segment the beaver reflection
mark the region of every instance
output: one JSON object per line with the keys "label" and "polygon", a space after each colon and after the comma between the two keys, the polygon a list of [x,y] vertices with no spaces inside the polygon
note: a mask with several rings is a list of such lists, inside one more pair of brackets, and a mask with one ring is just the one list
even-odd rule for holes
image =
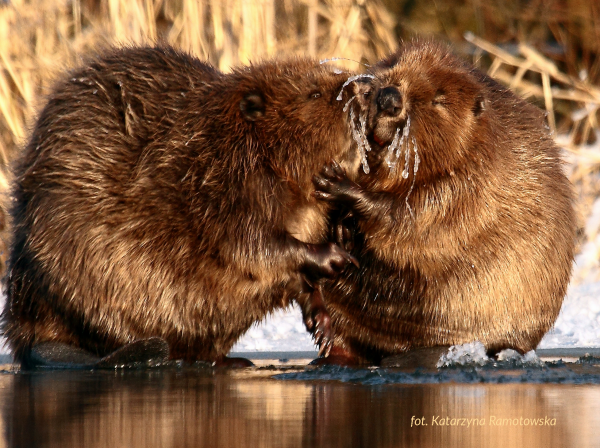
{"label": "beaver reflection", "polygon": [[[569,446],[572,439],[580,439],[598,418],[581,411],[587,404],[580,399],[586,391],[569,386],[514,385],[405,385],[369,386],[331,382],[309,382],[281,381],[245,373],[225,373],[208,369],[100,372],[47,372],[6,376],[0,379],[4,391],[9,390],[9,400],[4,400],[3,417],[7,446],[56,447],[222,447],[275,446],[279,447],[426,446],[481,446],[483,441],[498,447],[524,445],[534,447]],[[556,417],[557,426],[490,426],[490,416],[503,417]],[[485,424],[468,427],[435,426],[431,419],[437,416],[439,422],[444,417],[485,419]],[[426,426],[410,428],[414,418],[425,418]]]}

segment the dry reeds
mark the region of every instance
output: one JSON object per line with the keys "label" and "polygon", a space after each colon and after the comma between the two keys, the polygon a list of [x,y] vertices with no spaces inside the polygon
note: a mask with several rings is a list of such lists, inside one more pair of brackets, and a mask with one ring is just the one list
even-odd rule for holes
{"label": "dry reeds", "polygon": [[[488,73],[522,95],[526,98],[531,96],[543,99],[547,113],[548,123],[552,131],[556,134],[557,127],[554,104],[555,100],[568,101],[574,103],[575,112],[571,115],[573,124],[567,139],[560,142],[567,148],[580,154],[584,151],[579,147],[578,140],[587,141],[591,132],[599,128],[596,113],[600,105],[600,87],[592,85],[584,79],[580,79],[561,72],[554,63],[530,46],[523,44],[518,45],[520,57],[512,54],[493,44],[471,34],[467,32],[465,39],[493,56],[494,58]],[[539,73],[542,85],[526,80],[525,76],[528,71]],[[600,154],[596,154],[591,157],[600,165]],[[502,66],[508,66],[515,69],[510,71],[506,70]],[[584,137],[578,137],[581,131]],[[555,86],[550,86],[552,80]]]}
{"label": "dry reeds", "polygon": [[283,0],[157,0],[12,0],[0,8],[0,164],[5,167],[26,136],[26,125],[33,117],[40,100],[57,74],[79,63],[83,56],[108,45],[153,43],[164,41],[190,52],[226,71],[233,65],[284,54],[310,54],[321,58],[340,57],[356,61],[377,59],[391,50],[395,44],[392,17],[378,1],[330,0],[326,2],[315,0]]}

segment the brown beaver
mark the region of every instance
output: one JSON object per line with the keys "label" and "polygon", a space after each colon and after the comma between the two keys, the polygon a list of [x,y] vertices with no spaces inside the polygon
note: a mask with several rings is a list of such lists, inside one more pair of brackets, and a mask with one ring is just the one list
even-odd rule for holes
{"label": "brown beaver", "polygon": [[167,47],[117,49],[77,70],[56,86],[38,119],[33,134],[16,169],[15,203],[12,211],[14,232],[7,277],[7,298],[1,327],[17,360],[31,364],[74,359],[83,351],[83,362],[110,354],[134,341],[167,341],[171,358],[221,362],[239,336],[269,312],[295,298],[302,302],[315,331],[323,338],[319,311],[298,294],[324,276],[336,275],[353,257],[327,240],[329,205],[313,198],[312,175],[331,159],[339,160],[351,172],[358,170],[358,154],[348,129],[348,114],[337,97],[349,76],[311,59],[275,60],[222,73],[195,58]]}
{"label": "brown beaver", "polygon": [[349,268],[344,276],[326,285],[326,302],[335,336],[331,362],[372,362],[419,347],[446,346],[480,340],[491,354],[510,347],[522,353],[534,349],[557,317],[569,282],[576,232],[572,186],[563,173],[558,149],[548,132],[542,112],[459,58],[441,44],[418,40],[406,44],[373,68],[374,81],[368,134],[370,143],[369,164],[372,172],[353,183],[335,163],[326,167],[316,179],[317,197],[350,208],[358,230],[352,252],[359,260],[360,268]]}

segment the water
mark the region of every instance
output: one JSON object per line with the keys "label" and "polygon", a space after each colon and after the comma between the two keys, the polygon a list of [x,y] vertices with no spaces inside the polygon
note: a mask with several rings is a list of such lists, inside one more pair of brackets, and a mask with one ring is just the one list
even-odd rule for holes
{"label": "water", "polygon": [[356,124],[356,117],[353,109],[350,109],[350,127],[351,133],[357,145],[359,151],[362,167],[365,174],[369,174],[370,169],[367,158],[367,152],[372,151],[366,135],[366,112],[362,112],[359,116],[359,128]]}
{"label": "water", "polygon": [[293,354],[277,354],[288,360],[268,359],[255,361],[263,367],[238,370],[217,370],[206,366],[186,367],[166,367],[144,370],[3,372],[0,376],[1,446],[20,447],[357,447],[365,446],[394,447],[414,446],[487,447],[600,447],[595,428],[600,424],[600,369],[592,359],[582,363],[546,362],[543,367],[493,366],[456,366],[431,372],[418,371],[406,372],[390,369],[307,368],[299,365],[307,360],[293,359]]}
{"label": "water", "polygon": [[[406,140],[405,163],[404,168],[401,175],[404,179],[408,178],[408,174],[410,159],[410,142],[408,138],[409,137],[411,121],[410,116],[408,116],[405,125],[402,129],[398,128],[397,129],[391,144],[387,147],[388,153],[386,156],[386,161],[391,173],[395,173],[396,166],[403,151],[404,144]],[[413,138],[413,142],[417,141]]]}
{"label": "water", "polygon": [[[400,138],[401,133],[401,129],[397,127],[392,143],[388,147],[388,153],[386,156],[385,160],[387,164],[388,168],[390,168],[390,172],[395,172],[397,163],[404,139],[404,135]],[[398,154],[395,152],[398,151]]]}

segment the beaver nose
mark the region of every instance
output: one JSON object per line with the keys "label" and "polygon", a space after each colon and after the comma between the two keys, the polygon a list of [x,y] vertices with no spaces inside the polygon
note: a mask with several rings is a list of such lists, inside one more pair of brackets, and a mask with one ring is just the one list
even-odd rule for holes
{"label": "beaver nose", "polygon": [[391,115],[395,115],[402,110],[402,97],[400,93],[396,87],[391,86],[381,89],[377,98],[377,103],[379,111],[386,112]]}

